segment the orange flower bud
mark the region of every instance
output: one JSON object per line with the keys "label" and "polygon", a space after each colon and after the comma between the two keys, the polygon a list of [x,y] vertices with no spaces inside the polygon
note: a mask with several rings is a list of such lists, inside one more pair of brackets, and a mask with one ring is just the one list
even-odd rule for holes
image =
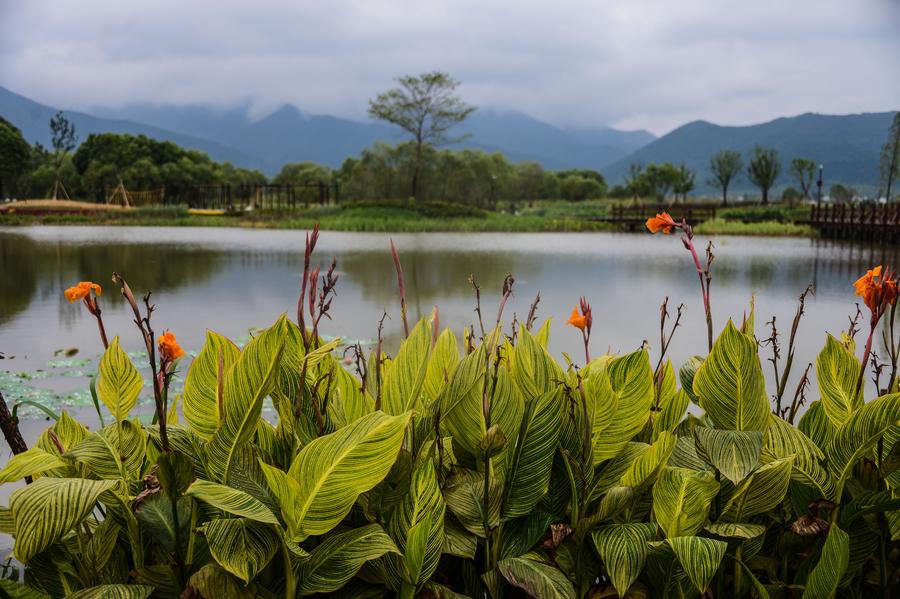
{"label": "orange flower bud", "polygon": [[172,332],[167,331],[158,338],[158,344],[160,355],[163,361],[172,362],[186,354],[177,342],[176,337]]}

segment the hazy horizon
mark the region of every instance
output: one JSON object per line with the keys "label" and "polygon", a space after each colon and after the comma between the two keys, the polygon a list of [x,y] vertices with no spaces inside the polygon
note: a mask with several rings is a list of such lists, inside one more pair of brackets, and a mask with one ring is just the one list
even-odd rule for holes
{"label": "hazy horizon", "polygon": [[415,4],[394,0],[333,2],[326,5],[262,1],[249,6],[236,2],[158,2],[152,7],[110,3],[0,0],[0,85],[44,104],[88,112],[131,105],[207,105],[222,110],[243,106],[257,119],[287,103],[307,112],[365,121],[368,98],[392,86],[394,77],[439,69],[463,82],[458,92],[470,103],[489,109],[518,111],[559,127],[612,127],[625,130],[646,129],[657,135],[699,118],[722,125],[747,125],[804,113],[841,114],[897,110],[900,79],[889,74],[900,72],[900,3],[889,0],[864,0],[852,6],[838,0],[752,3],[687,1],[676,4],[646,0],[619,6],[571,0],[548,6],[537,1],[489,5],[443,1]]}

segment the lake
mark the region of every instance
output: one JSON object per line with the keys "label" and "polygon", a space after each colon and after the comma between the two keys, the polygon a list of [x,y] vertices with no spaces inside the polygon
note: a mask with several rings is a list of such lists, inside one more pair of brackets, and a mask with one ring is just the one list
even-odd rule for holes
{"label": "lake", "polygon": [[[66,407],[90,419],[89,377],[95,370],[101,347],[94,320],[80,303],[69,305],[61,292],[79,280],[92,280],[104,286],[101,304],[109,337],[117,334],[138,363],[145,361],[130,312],[109,277],[114,270],[125,275],[137,295],[151,289],[157,309],[152,319],[158,332],[171,328],[187,351],[199,351],[207,327],[244,342],[254,327],[268,326],[284,311],[295,318],[305,232],[299,231],[197,228],[56,227],[0,228],[0,387],[9,403],[30,398],[55,408]],[[540,291],[539,319],[554,318],[550,349],[559,360],[565,351],[577,361],[584,361],[580,333],[564,324],[581,294],[594,305],[593,355],[634,350],[646,339],[655,358],[658,351],[659,305],[668,295],[672,311],[682,301],[687,309],[669,352],[677,368],[689,355],[705,353],[705,328],[697,278],[689,256],[676,236],[601,233],[523,234],[397,234],[322,232],[315,259],[324,269],[335,255],[340,278],[331,321],[323,321],[323,334],[372,342],[383,309],[392,317],[386,321],[386,349],[396,351],[401,331],[395,276],[388,245],[391,236],[400,250],[407,282],[411,321],[438,306],[441,324],[457,331],[474,322],[474,297],[467,277],[474,272],[482,288],[484,311],[492,320],[505,273],[515,275],[515,293],[506,314],[523,320],[536,293]],[[838,334],[856,308],[851,282],[875,263],[897,264],[896,255],[879,248],[807,239],[716,237],[712,292],[715,327],[718,332],[729,317],[740,321],[755,292],[758,336],[768,336],[764,323],[776,315],[782,335],[788,333],[799,293],[811,282],[816,288],[800,330],[794,380],[822,346],[826,330]],[[46,424],[40,420],[23,423],[30,441]],[[61,352],[77,349],[77,354],[68,357]],[[23,415],[38,415],[29,407]]]}
{"label": "lake", "polygon": [[[304,231],[188,228],[33,227],[0,229],[0,388],[9,404],[28,398],[57,409],[65,408],[96,428],[88,387],[102,349],[94,320],[80,303],[69,305],[62,290],[83,279],[103,284],[101,304],[109,337],[118,334],[138,365],[146,362],[129,310],[109,277],[114,270],[126,276],[136,294],[151,290],[157,308],[153,318],[156,330],[171,329],[188,352],[200,350],[207,327],[245,343],[253,328],[268,326],[283,312],[295,317],[304,245]],[[559,360],[565,351],[577,361],[584,361],[579,331],[563,325],[581,294],[594,305],[592,355],[634,350],[648,339],[654,361],[658,355],[659,305],[668,295],[672,311],[682,301],[687,308],[669,352],[677,367],[690,355],[706,353],[705,325],[696,272],[678,237],[643,234],[377,234],[322,232],[315,261],[325,268],[336,255],[340,278],[331,321],[323,321],[323,334],[372,342],[383,309],[392,317],[386,323],[386,349],[395,352],[401,337],[396,281],[388,243],[392,236],[400,251],[406,278],[411,317],[425,315],[438,305],[441,323],[459,332],[474,321],[474,297],[467,277],[474,272],[483,290],[484,313],[493,319],[504,275],[510,271],[516,278],[513,297],[506,314],[523,320],[536,293],[540,291],[539,319],[554,318],[550,349]],[[897,264],[896,256],[878,248],[806,239],[716,237],[712,290],[713,313],[717,332],[729,318],[741,319],[756,292],[757,335],[768,336],[763,324],[775,314],[782,334],[788,334],[798,295],[810,283],[817,285],[801,325],[792,391],[806,363],[814,360],[828,330],[838,334],[856,308],[851,282],[873,264]],[[31,408],[23,410],[22,432],[30,444],[49,423]],[[7,505],[9,494],[22,483],[0,486],[0,504]],[[0,465],[8,459],[9,448],[0,440]],[[148,415],[150,398],[147,385],[141,411]],[[0,550],[12,542],[3,535]],[[61,352],[78,349],[71,357]]]}

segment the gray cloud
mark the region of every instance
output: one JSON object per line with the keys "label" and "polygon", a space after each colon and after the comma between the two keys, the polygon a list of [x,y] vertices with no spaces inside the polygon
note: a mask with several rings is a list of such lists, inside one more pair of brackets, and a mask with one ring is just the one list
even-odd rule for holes
{"label": "gray cloud", "polygon": [[615,1],[363,0],[296,1],[150,0],[143,2],[112,2],[108,0],[0,0],[0,84],[46,103],[69,108],[146,103],[172,104],[201,103],[225,108],[246,103],[259,116],[287,101],[309,112],[364,118],[367,98],[389,86],[396,75],[442,68],[463,82],[461,93],[471,103],[519,110],[559,125],[609,125],[663,132],[698,117],[724,124],[745,124],[808,111],[839,113],[900,109],[900,5],[894,0],[751,0],[649,0]]}

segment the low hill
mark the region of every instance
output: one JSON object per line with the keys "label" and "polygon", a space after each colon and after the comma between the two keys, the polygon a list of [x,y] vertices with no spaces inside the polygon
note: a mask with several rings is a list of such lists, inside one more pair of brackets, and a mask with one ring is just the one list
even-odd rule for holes
{"label": "low hill", "polygon": [[[824,166],[826,186],[838,182],[864,189],[876,189],[879,181],[878,167],[881,147],[885,143],[894,112],[844,115],[825,115],[808,113],[749,126],[722,126],[704,121],[695,121],[682,126],[648,144],[609,166],[604,172],[611,184],[621,183],[632,163],[647,164],[666,161],[676,164],[684,164],[697,173],[698,189],[710,189],[704,183],[709,177],[709,160],[712,155],[723,149],[737,150],[744,154],[745,164],[754,145],[776,148],[782,161],[782,174],[779,180],[779,187],[794,184],[788,171],[790,161],[797,157],[808,158]],[[734,186],[735,192],[754,188],[745,175],[741,176]]]}

